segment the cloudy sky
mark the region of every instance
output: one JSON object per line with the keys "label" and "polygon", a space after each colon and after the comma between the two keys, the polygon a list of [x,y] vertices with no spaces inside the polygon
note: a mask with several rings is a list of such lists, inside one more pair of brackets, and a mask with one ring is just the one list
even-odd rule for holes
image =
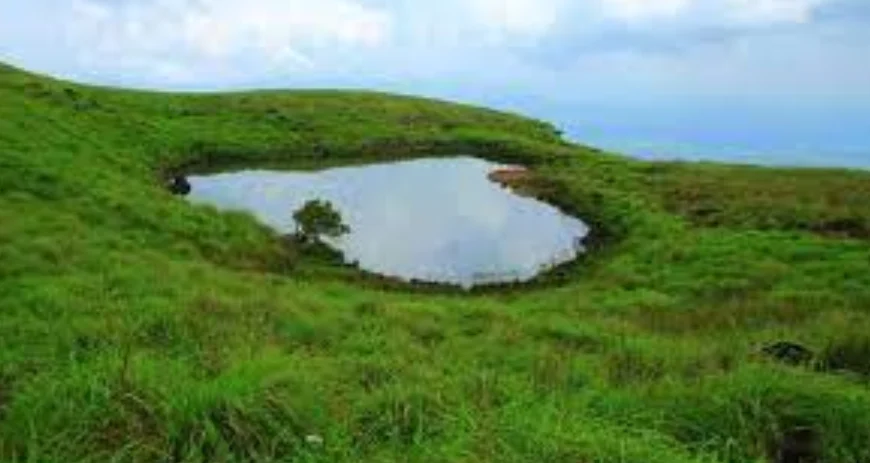
{"label": "cloudy sky", "polygon": [[[685,119],[717,108],[739,120],[746,111],[766,121],[781,113],[819,119],[849,114],[870,114],[870,0],[0,0],[0,59],[35,70],[91,82],[155,88],[215,89],[220,88],[317,86],[366,87],[461,99],[522,110],[570,124],[597,123],[588,114],[594,110],[617,118],[640,111],[660,113],[643,126],[677,113]],[[586,108],[586,117],[577,115],[580,108]]]}

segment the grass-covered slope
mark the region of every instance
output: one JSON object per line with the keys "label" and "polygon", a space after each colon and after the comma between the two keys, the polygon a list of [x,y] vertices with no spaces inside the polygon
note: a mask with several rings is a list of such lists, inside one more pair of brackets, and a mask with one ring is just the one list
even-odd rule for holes
{"label": "grass-covered slope", "polygon": [[[798,426],[812,427],[824,462],[870,462],[870,173],[782,170],[713,165],[642,163],[562,142],[551,126],[515,116],[434,101],[370,93],[313,91],[202,95],[173,95],[81,87],[0,66],[0,461],[180,461],[727,462],[766,461],[785,435]],[[533,166],[536,175],[523,186],[586,218],[595,228],[595,249],[583,264],[565,268],[547,284],[509,291],[466,294],[398,288],[330,266],[295,251],[247,215],[191,206],[163,189],[164,174],[193,165],[217,167],[237,162],[317,165],[461,152]],[[764,358],[759,348],[780,339],[803,343],[818,354],[812,365],[791,367]]]}

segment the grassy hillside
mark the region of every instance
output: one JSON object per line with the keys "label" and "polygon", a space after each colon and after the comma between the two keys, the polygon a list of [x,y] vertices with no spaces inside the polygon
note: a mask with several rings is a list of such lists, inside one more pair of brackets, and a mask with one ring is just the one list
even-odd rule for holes
{"label": "grassy hillside", "polygon": [[[145,93],[78,86],[0,66],[0,462],[205,461],[615,462],[766,462],[786,433],[809,426],[825,462],[870,463],[870,175],[863,172],[767,169],[723,165],[639,162],[563,142],[551,126],[512,115],[441,102],[371,93],[318,91],[193,95]],[[248,215],[192,206],[164,190],[164,175],[193,166],[217,168],[239,162],[320,165],[460,152],[530,165],[536,174],[522,186],[587,219],[595,229],[594,250],[584,261],[527,288],[475,294],[396,287],[324,263],[291,248]],[[761,347],[782,339],[802,343],[817,354],[813,363],[788,366],[762,356]]]}

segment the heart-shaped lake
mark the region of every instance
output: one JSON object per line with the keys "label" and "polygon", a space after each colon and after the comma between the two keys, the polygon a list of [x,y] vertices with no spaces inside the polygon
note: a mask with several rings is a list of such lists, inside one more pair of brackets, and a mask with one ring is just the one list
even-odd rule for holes
{"label": "heart-shaped lake", "polygon": [[249,211],[264,223],[282,232],[291,233],[296,229],[292,214],[310,200],[319,199],[332,202],[351,231],[340,238],[325,238],[325,242],[343,253],[347,262],[356,263],[364,270],[391,277],[472,287],[476,285],[530,280],[543,271],[576,258],[583,250],[582,241],[590,231],[584,223],[539,200],[518,195],[488,178],[492,172],[507,167],[471,157],[426,159],[331,169],[313,172],[249,170],[189,177],[191,192],[188,198],[195,203],[210,204],[222,209]]}

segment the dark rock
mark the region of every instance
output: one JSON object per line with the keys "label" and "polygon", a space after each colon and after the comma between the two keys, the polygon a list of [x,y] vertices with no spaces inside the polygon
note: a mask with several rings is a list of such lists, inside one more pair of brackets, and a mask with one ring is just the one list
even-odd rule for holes
{"label": "dark rock", "polygon": [[174,194],[183,196],[188,195],[191,191],[191,186],[188,180],[183,176],[178,175],[173,177],[167,181],[167,185],[170,191]]}
{"label": "dark rock", "polygon": [[820,461],[820,437],[814,429],[807,427],[799,427],[787,431],[783,436],[776,457],[776,463],[815,463]]}
{"label": "dark rock", "polygon": [[765,354],[778,361],[792,365],[798,365],[807,363],[813,358],[814,354],[807,348],[796,343],[781,341],[763,348]]}

